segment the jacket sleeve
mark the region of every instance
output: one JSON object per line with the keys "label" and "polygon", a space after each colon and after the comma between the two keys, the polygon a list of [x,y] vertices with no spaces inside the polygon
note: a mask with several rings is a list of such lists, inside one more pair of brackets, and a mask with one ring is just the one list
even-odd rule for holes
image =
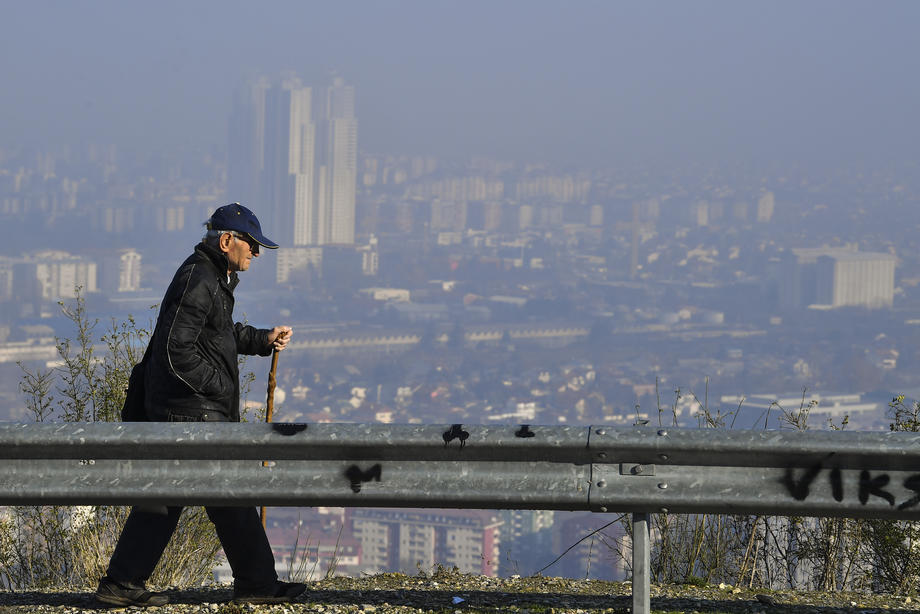
{"label": "jacket sleeve", "polygon": [[177,303],[176,311],[166,339],[166,354],[170,370],[195,392],[211,396],[219,396],[234,388],[231,382],[225,381],[220,368],[209,361],[203,356],[198,347],[198,339],[204,328],[214,300],[212,289],[202,279],[197,279],[193,266]]}
{"label": "jacket sleeve", "polygon": [[237,344],[237,353],[242,354],[268,356],[272,354],[272,347],[268,341],[270,330],[266,329],[258,329],[251,326],[240,323],[235,323],[234,327]]}

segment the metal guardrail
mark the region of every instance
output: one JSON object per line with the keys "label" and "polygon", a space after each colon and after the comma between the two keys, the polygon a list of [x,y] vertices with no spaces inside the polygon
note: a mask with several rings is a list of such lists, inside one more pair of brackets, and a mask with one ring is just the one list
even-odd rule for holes
{"label": "metal guardrail", "polygon": [[920,434],[895,432],[733,431],[642,427],[564,426],[194,423],[0,423],[0,505],[61,504],[204,504],[384,507],[436,507],[482,509],[539,509],[633,512],[634,612],[649,610],[649,552],[648,515],[653,512],[875,517],[920,520]]}

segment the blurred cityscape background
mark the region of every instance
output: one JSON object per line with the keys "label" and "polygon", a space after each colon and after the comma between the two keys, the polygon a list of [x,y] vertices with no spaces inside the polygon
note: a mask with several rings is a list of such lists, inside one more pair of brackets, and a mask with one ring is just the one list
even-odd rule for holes
{"label": "blurred cityscape background", "polygon": [[[71,137],[50,139],[35,116],[17,123],[27,84],[7,53],[0,74],[16,92],[5,102],[0,158],[0,420],[29,421],[19,384],[23,369],[55,366],[57,340],[76,334],[60,307],[80,294],[102,327],[131,317],[148,326],[173,272],[204,233],[203,223],[217,206],[238,201],[253,209],[280,250],[263,251],[237,290],[237,318],[261,326],[291,324],[296,334],[279,361],[275,421],[441,423],[635,424],[702,425],[713,418],[727,428],[783,428],[783,412],[810,407],[810,428],[888,429],[887,403],[897,394],[920,398],[920,182],[913,115],[919,94],[898,69],[909,63],[911,45],[897,35],[913,5],[893,3],[876,12],[856,3],[775,4],[770,14],[703,1],[689,18],[715,41],[696,61],[738,51],[761,72],[766,94],[772,84],[764,66],[824,57],[857,46],[781,93],[791,104],[789,147],[767,135],[783,113],[752,111],[747,120],[759,129],[711,124],[712,143],[691,133],[674,146],[660,139],[661,152],[629,154],[629,134],[615,141],[605,126],[631,124],[630,114],[590,114],[551,157],[539,145],[512,155],[500,129],[472,144],[461,135],[469,118],[446,111],[438,120],[458,132],[455,152],[445,131],[402,141],[381,128],[391,110],[366,97],[361,74],[372,91],[386,75],[336,69],[335,52],[327,50],[325,71],[233,68],[234,79],[207,86],[223,100],[220,137],[210,140],[186,127],[186,139]],[[322,574],[428,570],[438,564],[489,575],[532,574],[612,517],[550,512],[312,508],[269,510],[269,534],[285,569],[292,553]],[[561,4],[508,2],[490,21],[483,2],[468,11],[447,7],[471,23],[550,25],[552,16],[585,28],[605,50],[604,26],[586,25],[597,12],[620,34],[624,21],[673,29],[686,8],[665,4],[653,11],[589,4],[570,11]],[[616,551],[624,530],[616,523],[581,543],[543,573],[620,579],[626,573]],[[789,29],[771,46],[755,27],[751,45],[723,33],[748,22],[746,11],[775,25],[802,18],[815,28]],[[243,366],[255,376],[245,400],[250,413],[263,406],[268,361],[252,357]],[[488,32],[489,62],[512,64],[496,40],[513,45],[524,34]],[[737,87],[732,70],[714,61],[715,79],[690,88]],[[498,101],[481,121],[492,126],[519,121]],[[555,98],[567,88],[560,58],[547,78]],[[37,3],[54,24],[76,9]],[[674,101],[670,121],[703,121]],[[391,7],[396,17],[432,11],[411,3]],[[99,2],[98,13],[125,17],[130,10]],[[470,102],[462,72],[452,83],[458,98]],[[855,104],[835,89],[835,75],[843,78]],[[401,91],[407,105],[427,83]],[[140,110],[124,109],[138,124],[146,121]],[[189,42],[187,30],[173,33],[180,46]],[[444,44],[472,49],[449,34]],[[828,79],[823,96],[808,86]],[[828,35],[823,19],[842,28]],[[727,35],[738,48],[719,49]],[[49,104],[35,87],[38,109]],[[617,81],[601,70],[590,78]],[[528,45],[541,38],[526,28]],[[380,55],[389,49],[375,34]]]}

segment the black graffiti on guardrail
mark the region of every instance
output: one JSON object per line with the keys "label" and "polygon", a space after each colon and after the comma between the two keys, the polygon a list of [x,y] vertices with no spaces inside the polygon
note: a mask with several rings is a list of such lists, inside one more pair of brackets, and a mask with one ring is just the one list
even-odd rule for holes
{"label": "black graffiti on guardrail", "polygon": [[514,433],[515,437],[522,438],[530,438],[535,436],[534,432],[530,430],[530,426],[526,424],[520,426],[520,429]]}
{"label": "black graffiti on guardrail", "polygon": [[450,430],[444,432],[442,436],[446,448],[449,443],[455,439],[459,439],[460,443],[460,450],[464,447],[466,441],[470,435],[468,431],[463,430],[462,424],[455,424],[451,426]]}
{"label": "black graffiti on guardrail", "polygon": [[[858,500],[863,506],[868,503],[870,496],[878,497],[887,501],[890,506],[894,506],[896,502],[895,497],[886,488],[891,480],[890,476],[884,473],[873,476],[870,471],[865,469],[860,472],[858,486]],[[807,469],[803,475],[796,480],[793,468],[786,468],[784,476],[780,481],[795,500],[804,501],[810,494],[812,485],[817,477],[825,468],[821,462]],[[905,479],[903,483],[904,488],[914,492],[914,496],[898,505],[899,510],[907,509],[920,504],[920,474],[914,474]],[[842,473],[839,467],[831,467],[828,476],[834,501],[841,502],[844,497],[844,491]]]}
{"label": "black graffiti on guardrail", "polygon": [[355,465],[350,466],[345,472],[345,476],[350,482],[351,489],[355,493],[360,493],[363,483],[373,481],[381,481],[382,475],[382,465],[376,464],[366,471]]}
{"label": "black graffiti on guardrail", "polygon": [[308,429],[308,425],[303,423],[272,423],[272,429],[284,436],[291,436]]}

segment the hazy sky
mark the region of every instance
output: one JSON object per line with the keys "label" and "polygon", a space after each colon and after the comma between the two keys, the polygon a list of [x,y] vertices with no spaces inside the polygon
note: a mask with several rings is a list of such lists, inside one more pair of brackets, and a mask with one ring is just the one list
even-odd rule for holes
{"label": "hazy sky", "polygon": [[578,164],[635,159],[752,159],[917,158],[920,93],[920,2],[912,1],[589,1],[497,0],[339,1],[88,1],[0,0],[0,146],[95,141],[132,148],[224,144],[232,92],[245,75],[294,70],[312,85],[322,85],[333,69],[357,88],[360,149],[371,152],[424,153],[446,156],[477,154]]}

